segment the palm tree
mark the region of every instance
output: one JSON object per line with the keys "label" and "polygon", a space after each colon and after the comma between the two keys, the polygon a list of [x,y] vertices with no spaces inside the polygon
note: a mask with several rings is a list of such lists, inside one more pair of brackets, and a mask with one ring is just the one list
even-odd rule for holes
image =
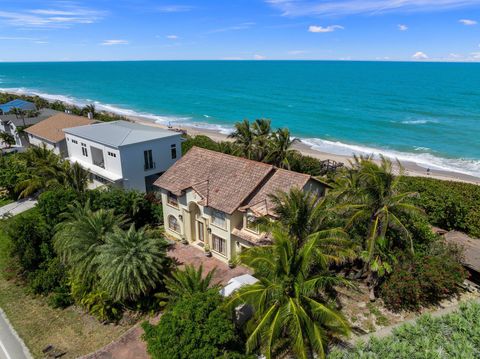
{"label": "palm tree", "polygon": [[[250,248],[240,255],[242,262],[255,270],[255,276],[260,280],[252,285],[241,287],[234,295],[227,305],[232,308],[240,304],[248,304],[254,309],[254,315],[247,324],[248,338],[246,344],[248,354],[260,349],[267,359],[289,353],[293,354],[295,358],[325,358],[327,345],[332,339],[349,334],[349,326],[343,316],[328,304],[325,291],[335,286],[346,282],[323,267],[318,265],[318,238],[312,237],[302,242],[302,246],[297,246],[288,233],[277,228],[273,230],[273,245]],[[328,262],[326,258],[322,262]]]}
{"label": "palm tree", "polygon": [[329,204],[325,197],[321,197],[311,192],[303,191],[297,188],[293,188],[288,192],[279,192],[270,196],[277,217],[275,221],[271,221],[265,218],[259,220],[259,223],[264,226],[266,231],[270,231],[276,227],[281,227],[300,246],[305,239],[316,238],[323,257],[328,257],[328,261],[339,263],[355,257],[355,253],[353,250],[353,242],[349,240],[348,236],[342,228],[338,227],[332,227],[332,220],[335,214],[334,209]]}
{"label": "palm tree", "polygon": [[235,131],[231,133],[228,137],[234,139],[234,143],[238,145],[240,148],[244,157],[251,159],[254,152],[254,134],[252,131],[251,126],[249,120],[246,119],[241,122],[235,123]]}
{"label": "palm tree", "polygon": [[121,216],[116,216],[113,210],[109,210],[101,209],[97,211],[92,211],[89,202],[84,205],[77,202],[70,207],[68,212],[64,215],[64,221],[56,227],[56,233],[54,236],[54,246],[56,251],[62,260],[70,269],[74,277],[87,286],[91,285],[93,281],[98,275],[98,263],[96,257],[100,246],[106,243],[106,236],[116,228],[125,224],[125,219]]}
{"label": "palm tree", "polygon": [[352,214],[347,224],[347,229],[356,223],[363,222],[368,224],[368,231],[363,246],[362,258],[365,264],[362,273],[368,272],[368,281],[370,285],[370,297],[375,300],[374,290],[378,284],[378,279],[386,273],[390,273],[393,260],[392,249],[393,244],[387,234],[388,229],[396,229],[404,240],[408,242],[407,248],[413,253],[413,244],[412,237],[401,219],[401,215],[409,215],[422,212],[419,208],[408,202],[409,198],[417,194],[413,192],[401,192],[399,186],[402,170],[400,163],[400,177],[393,173],[391,161],[382,156],[379,165],[369,158],[356,158],[355,166],[349,171],[357,172],[349,177],[354,181],[345,181],[346,188],[340,190],[348,200],[347,204],[342,207]]}
{"label": "palm tree", "polygon": [[271,120],[267,119],[256,119],[251,125],[251,131],[253,134],[254,154],[252,159],[262,162],[267,158],[269,148],[271,131]]}
{"label": "palm tree", "polygon": [[197,269],[192,265],[186,265],[184,269],[173,272],[171,277],[165,279],[165,286],[168,291],[168,298],[173,300],[190,296],[199,292],[205,292],[213,287],[218,287],[218,285],[213,286],[212,281],[215,271],[215,269],[209,272],[204,276],[203,273],[203,266],[201,265]]}
{"label": "palm tree", "polygon": [[17,184],[15,190],[20,193],[19,198],[24,198],[46,189],[65,183],[65,168],[59,156],[55,154],[44,145],[41,147],[32,147],[27,150],[24,155],[27,165],[27,173],[25,173],[25,178]]}
{"label": "palm tree", "polygon": [[271,163],[280,168],[290,169],[289,158],[295,150],[291,149],[292,145],[300,141],[299,139],[295,138],[291,138],[290,131],[286,128],[282,128],[284,129],[279,129],[270,136],[269,147],[269,153],[267,157],[267,162]]}
{"label": "palm tree", "polygon": [[19,116],[21,117],[23,123],[23,127],[26,127],[25,118],[25,111],[19,108],[13,107],[10,112],[14,114],[18,120]]}
{"label": "palm tree", "polygon": [[67,185],[73,189],[76,193],[80,194],[84,194],[88,186],[89,180],[89,172],[81,167],[76,161],[72,166],[69,162],[65,162],[67,167],[65,172],[66,176],[66,181]]}
{"label": "palm tree", "polygon": [[156,288],[162,280],[165,269],[169,268],[166,250],[168,244],[163,238],[147,235],[145,228],[136,230],[133,223],[128,230],[124,231],[119,228],[115,228],[114,232],[107,235],[105,243],[98,247],[98,254],[95,261],[100,278],[100,285],[109,295],[112,299],[119,302],[134,301],[146,295]]}

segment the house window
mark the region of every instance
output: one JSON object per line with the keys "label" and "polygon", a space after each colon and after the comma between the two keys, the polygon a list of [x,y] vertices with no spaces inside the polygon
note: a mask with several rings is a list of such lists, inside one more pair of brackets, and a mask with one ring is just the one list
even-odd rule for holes
{"label": "house window", "polygon": [[246,227],[247,229],[256,233],[259,233],[259,227],[257,223],[256,224],[257,219],[256,217],[250,214],[247,214],[246,217]]}
{"label": "house window", "polygon": [[217,210],[213,210],[212,213],[212,223],[217,226],[221,228],[226,228],[226,226],[225,213]]}
{"label": "house window", "polygon": [[176,217],[172,215],[169,215],[168,218],[168,225],[169,229],[170,229],[176,232],[180,232],[180,227],[178,221]]}
{"label": "house window", "polygon": [[74,144],[78,144],[78,141],[73,139],[72,140],[73,145]]}
{"label": "house window", "polygon": [[172,159],[176,159],[177,157],[177,151],[176,144],[172,144],[171,147],[171,157]]}
{"label": "house window", "polygon": [[168,192],[168,198],[167,200],[168,204],[169,204],[176,207],[178,206],[178,197],[170,192]]}
{"label": "house window", "polygon": [[116,158],[116,154],[112,152],[108,152],[110,151],[107,152],[109,156]]}
{"label": "house window", "polygon": [[153,161],[153,159],[152,150],[148,150],[144,151],[144,168],[145,170],[149,170],[155,168],[155,164]]}
{"label": "house window", "polygon": [[212,235],[212,240],[213,250],[217,252],[226,256],[226,250],[227,252],[226,245],[226,240],[222,238],[215,235]]}
{"label": "house window", "polygon": [[82,148],[82,152],[83,156],[88,157],[88,151],[85,143],[81,143]]}

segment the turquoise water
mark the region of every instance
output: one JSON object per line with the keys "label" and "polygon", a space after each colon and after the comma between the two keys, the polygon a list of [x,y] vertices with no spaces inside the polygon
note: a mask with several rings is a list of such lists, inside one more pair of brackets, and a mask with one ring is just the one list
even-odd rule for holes
{"label": "turquoise water", "polygon": [[319,150],[340,154],[380,152],[405,160],[411,160],[428,167],[454,170],[465,173],[480,176],[480,64],[468,63],[435,63],[280,61],[174,61],[170,62],[98,62],[68,63],[0,63],[0,88],[42,94],[46,96],[79,103],[96,102],[97,106],[128,114],[144,114],[159,122],[185,123],[228,131],[234,122],[247,118],[252,119],[262,117],[271,118],[274,126],[288,127],[294,134]]}

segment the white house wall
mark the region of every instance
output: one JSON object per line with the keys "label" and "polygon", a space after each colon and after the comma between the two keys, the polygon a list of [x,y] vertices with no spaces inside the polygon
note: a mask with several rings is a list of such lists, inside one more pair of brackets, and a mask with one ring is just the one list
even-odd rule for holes
{"label": "white house wall", "polygon": [[[66,141],[68,152],[68,156],[73,159],[77,159],[80,161],[86,162],[93,165],[92,153],[91,155],[90,146],[95,147],[103,151],[105,170],[121,177],[122,175],[122,168],[120,150],[107,146],[72,135],[66,133]],[[87,145],[88,157],[83,156],[81,143],[85,143]],[[116,157],[109,156],[108,152],[116,153]],[[75,144],[71,140],[75,140],[79,143]],[[143,164],[143,158],[142,161]]]}
{"label": "white house wall", "polygon": [[[145,191],[145,177],[159,173],[163,173],[175,163],[181,156],[181,135],[178,135],[135,144],[120,147],[122,162],[121,160],[122,171],[124,179],[124,187]],[[153,169],[145,170],[144,165],[144,151],[152,150],[152,155],[155,166]],[[171,158],[171,145],[176,144],[177,154],[176,160]]]}
{"label": "white house wall", "polygon": [[41,147],[45,145],[47,149],[52,151],[56,154],[62,156],[67,153],[66,152],[66,148],[65,147],[65,151],[62,155],[62,145],[61,147],[62,142],[64,147],[65,145],[64,141],[57,144],[54,144],[48,141],[35,136],[31,134],[28,134],[28,138],[29,142],[32,146]]}

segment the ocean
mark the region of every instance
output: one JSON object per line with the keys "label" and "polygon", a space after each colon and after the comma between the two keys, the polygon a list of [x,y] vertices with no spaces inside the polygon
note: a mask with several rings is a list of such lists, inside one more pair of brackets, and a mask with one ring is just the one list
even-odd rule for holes
{"label": "ocean", "polygon": [[314,148],[325,152],[349,155],[353,153],[383,153],[388,156],[415,162],[422,166],[480,176],[480,64],[472,63],[366,62],[320,61],[137,61],[128,62],[4,63],[0,63],[0,90],[27,93],[35,93],[50,99],[57,99],[78,104],[95,103],[97,107],[127,115],[142,115],[160,123],[183,124],[229,132],[235,122],[243,119],[270,118],[274,127],[288,127],[292,133]]}

